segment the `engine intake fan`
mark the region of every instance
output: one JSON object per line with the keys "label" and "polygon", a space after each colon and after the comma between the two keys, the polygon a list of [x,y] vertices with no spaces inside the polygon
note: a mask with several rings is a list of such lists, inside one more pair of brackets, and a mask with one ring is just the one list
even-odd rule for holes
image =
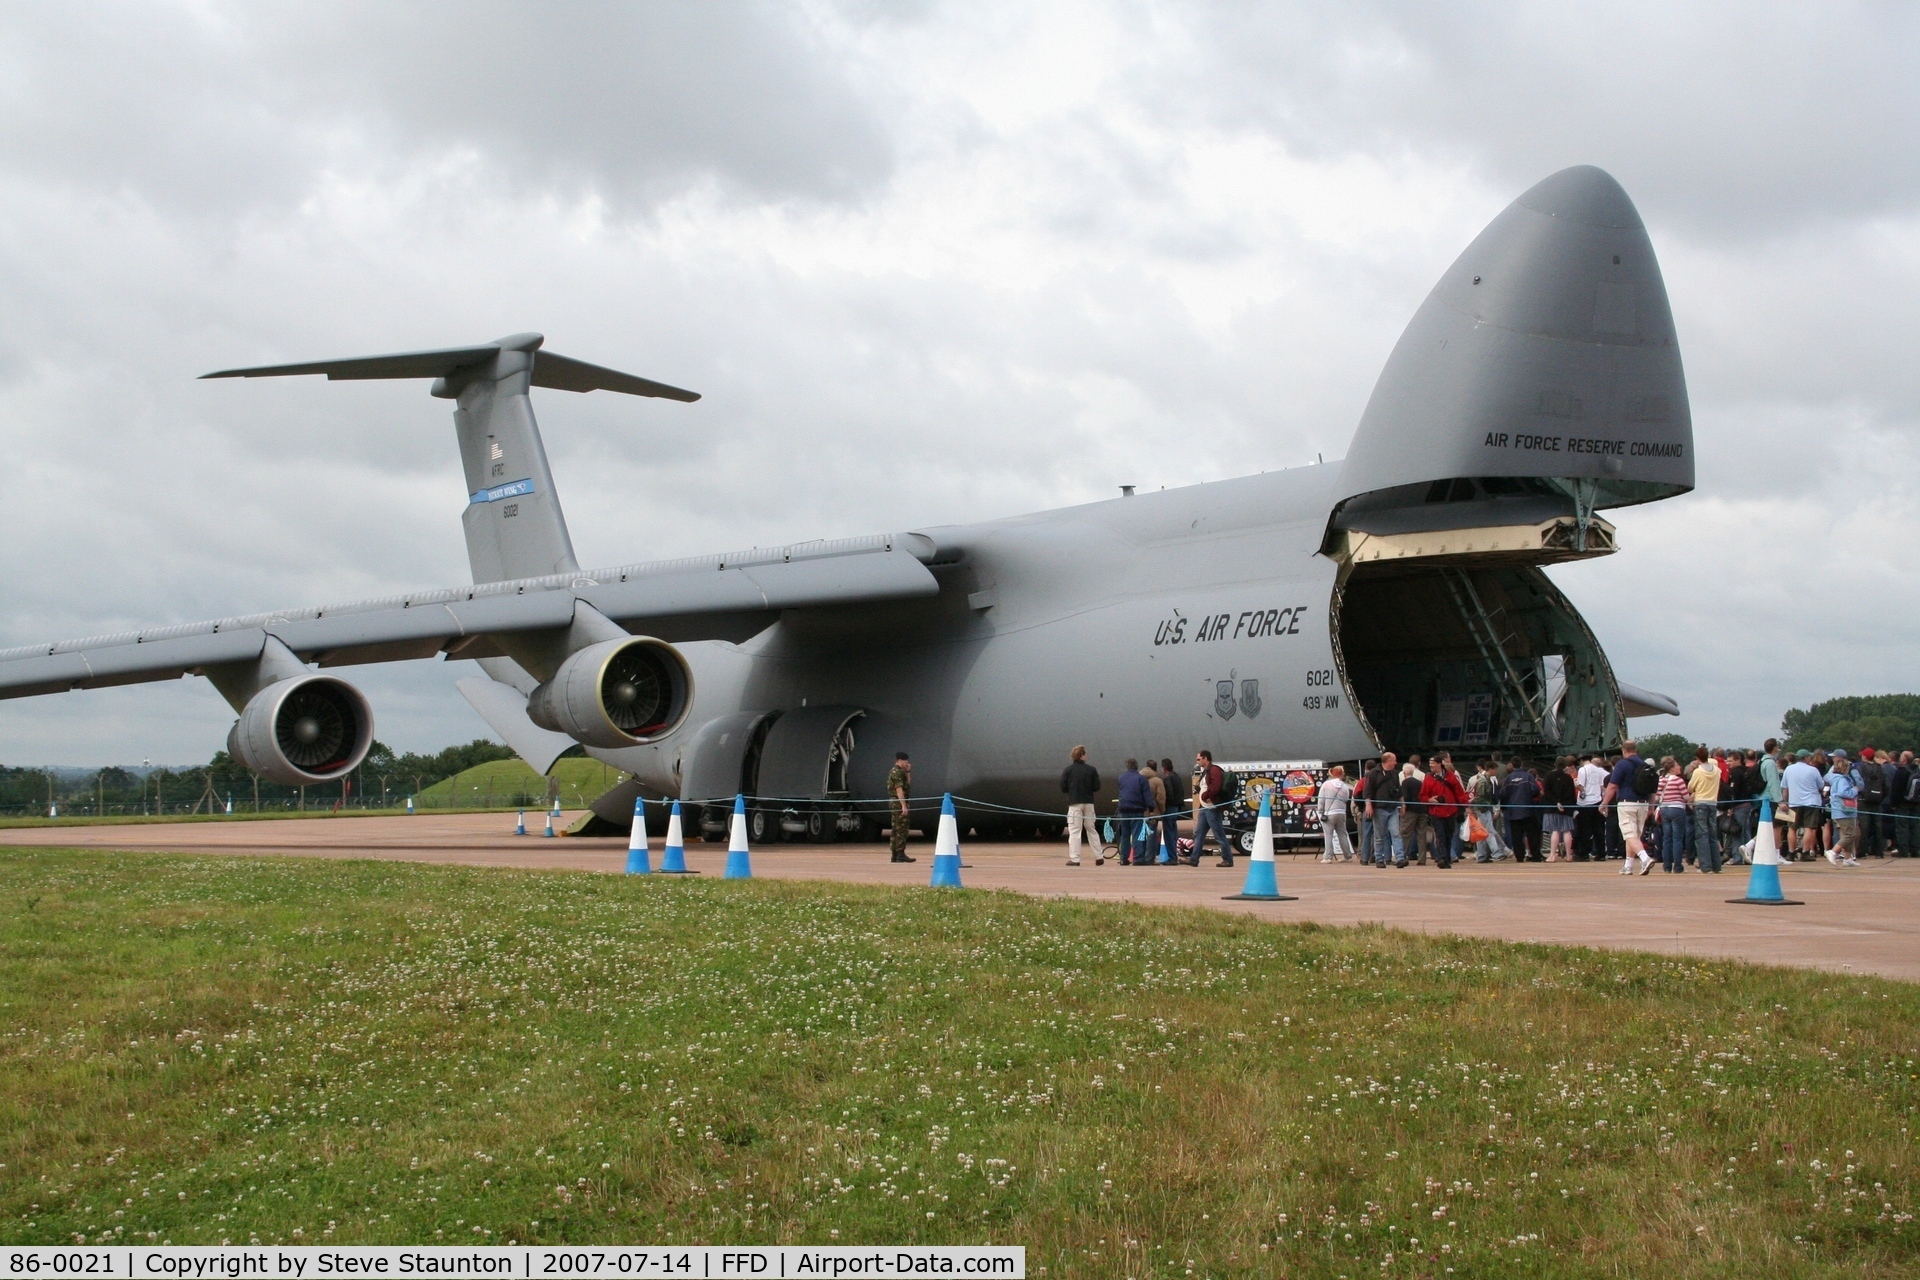
{"label": "engine intake fan", "polygon": [[648,743],[671,733],[684,718],[692,700],[692,678],[686,662],[674,647],[650,637],[606,640],[583,648],[566,659],[551,679],[537,687],[529,697],[526,712],[535,725],[565,734],[588,746],[615,748]]}
{"label": "engine intake fan", "polygon": [[287,785],[310,785],[339,779],[361,764],[372,744],[373,722],[369,704],[358,689],[337,677],[315,674],[275,681],[249,699],[228,737],[228,752],[236,762],[264,778]]}

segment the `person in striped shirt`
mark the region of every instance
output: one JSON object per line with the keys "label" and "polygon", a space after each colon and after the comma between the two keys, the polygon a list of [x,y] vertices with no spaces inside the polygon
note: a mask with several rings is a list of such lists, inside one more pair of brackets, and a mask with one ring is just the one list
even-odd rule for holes
{"label": "person in striped shirt", "polygon": [[1660,846],[1664,871],[1670,873],[1680,873],[1685,871],[1683,842],[1685,829],[1689,819],[1690,790],[1679,763],[1672,755],[1662,758],[1660,766],[1661,773],[1655,795],[1661,837]]}

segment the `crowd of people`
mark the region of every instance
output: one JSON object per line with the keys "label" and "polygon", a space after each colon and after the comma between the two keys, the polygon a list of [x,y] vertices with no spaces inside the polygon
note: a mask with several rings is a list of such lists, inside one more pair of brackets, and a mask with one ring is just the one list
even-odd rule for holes
{"label": "crowd of people", "polygon": [[[1353,862],[1378,868],[1429,865],[1446,870],[1458,862],[1620,862],[1620,874],[1716,872],[1748,862],[1762,812],[1769,812],[1781,857],[1857,867],[1860,857],[1920,857],[1920,773],[1912,751],[1785,750],[1771,738],[1759,749],[1697,747],[1689,757],[1644,758],[1631,740],[1614,754],[1565,755],[1542,761],[1484,759],[1463,770],[1446,750],[1401,759],[1392,751],[1364,762],[1352,780],[1343,765],[1332,765],[1314,800],[1325,862]],[[1240,800],[1237,785],[1203,750],[1184,779],[1168,759],[1124,762],[1113,817],[1116,858],[1123,865],[1198,865],[1210,836],[1219,844],[1221,866],[1232,866],[1234,848],[1223,814]],[[1098,865],[1106,855],[1097,813],[1102,782],[1079,746],[1060,782],[1068,798],[1068,863],[1078,866],[1088,843]],[[1181,837],[1180,819],[1191,809],[1193,838]]]}

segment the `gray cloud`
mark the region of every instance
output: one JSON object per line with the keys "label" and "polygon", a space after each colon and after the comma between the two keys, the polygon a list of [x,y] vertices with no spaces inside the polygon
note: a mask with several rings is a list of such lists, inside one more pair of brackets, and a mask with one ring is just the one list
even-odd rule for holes
{"label": "gray cloud", "polygon": [[0,134],[11,167],[76,187],[221,215],[304,200],[326,178],[403,183],[422,166],[477,169],[486,197],[539,191],[570,198],[590,193],[631,212],[710,180],[748,199],[842,200],[861,197],[887,178],[892,159],[880,85],[853,58],[828,50],[803,15],[787,6],[587,3],[547,6],[489,2],[425,4],[13,6],[0,21],[8,51]]}
{"label": "gray cloud", "polygon": [[1150,84],[1154,105],[1227,127],[1263,127],[1312,155],[1337,155],[1356,149],[1391,158],[1413,153],[1454,157],[1499,183],[1522,186],[1571,163],[1594,163],[1613,170],[1638,197],[1660,206],[1668,224],[1715,236],[1781,233],[1811,223],[1911,212],[1920,193],[1920,169],[1910,161],[1920,124],[1920,86],[1909,72],[1920,58],[1920,10],[1886,4],[1543,4],[1512,1],[1443,6],[1375,1],[1361,4],[1248,5],[1225,3],[1198,8],[1187,58],[1170,62]]}

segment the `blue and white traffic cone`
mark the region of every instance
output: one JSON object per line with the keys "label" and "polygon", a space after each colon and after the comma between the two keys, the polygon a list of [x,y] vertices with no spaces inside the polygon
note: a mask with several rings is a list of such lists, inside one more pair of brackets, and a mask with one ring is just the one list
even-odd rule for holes
{"label": "blue and white traffic cone", "polygon": [[526,831],[524,820],[524,808],[518,812],[515,832],[513,833],[517,836],[526,836]]}
{"label": "blue and white traffic cone", "polygon": [[551,838],[555,835],[553,823],[553,813],[547,813],[545,821],[545,828],[543,834],[545,838]]}
{"label": "blue and white traffic cone", "polygon": [[961,858],[956,816],[950,793],[943,796],[930,883],[933,887],[962,887],[961,874]]}
{"label": "blue and white traffic cone", "polygon": [[1268,787],[1262,794],[1245,883],[1240,894],[1228,896],[1225,900],[1287,901],[1298,900],[1292,896],[1278,894],[1277,887],[1271,801],[1272,790]]}
{"label": "blue and white traffic cone", "polygon": [[1799,901],[1784,898],[1779,869],[1781,862],[1774,836],[1771,800],[1762,799],[1758,825],[1752,849],[1749,885],[1745,898],[1727,900],[1731,903],[1754,905],[1805,905]]}
{"label": "blue and white traffic cone", "polygon": [[557,819],[561,818],[562,814],[560,799],[557,795],[553,801],[551,808],[550,817]]}
{"label": "blue and white traffic cone", "polygon": [[743,795],[737,795],[730,825],[730,839],[724,878],[751,878],[750,854],[748,841],[746,811]]}
{"label": "blue and white traffic cone", "polygon": [[411,795],[407,798],[406,805],[406,814],[410,816],[415,813],[414,799]]}
{"label": "blue and white traffic cone", "polygon": [[650,859],[643,798],[636,798],[631,828],[626,869],[627,874],[645,875],[651,873]]}
{"label": "blue and white traffic cone", "polygon": [[688,870],[685,862],[680,802],[676,799],[671,806],[663,850],[661,874],[698,874]]}
{"label": "blue and white traffic cone", "polygon": [[231,795],[226,799],[225,813],[230,816],[233,811]]}

